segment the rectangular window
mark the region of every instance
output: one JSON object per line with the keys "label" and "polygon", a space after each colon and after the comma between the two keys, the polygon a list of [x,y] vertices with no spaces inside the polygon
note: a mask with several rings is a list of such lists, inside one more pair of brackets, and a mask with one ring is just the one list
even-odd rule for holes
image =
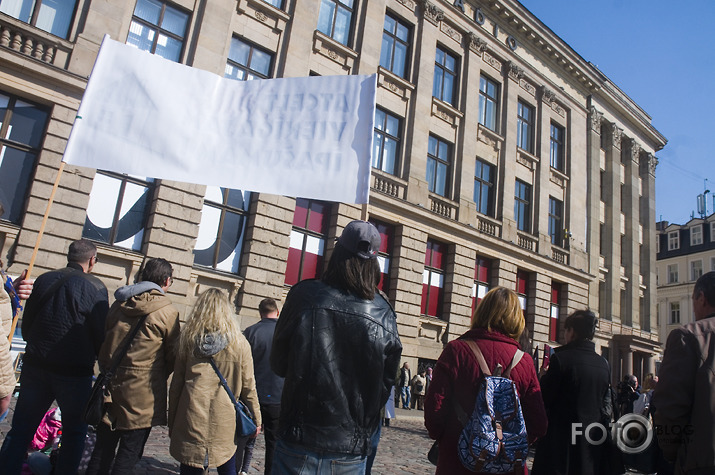
{"label": "rectangular window", "polygon": [[381,275],[381,279],[379,285],[378,284],[379,289],[386,293],[390,290],[390,279],[389,275],[390,271],[391,256],[393,248],[394,232],[394,227],[378,221],[371,220],[371,222],[379,231],[381,238],[381,243],[377,258],[380,267]]}
{"label": "rectangular window", "polygon": [[554,342],[558,341],[559,331],[560,298],[561,290],[561,284],[552,282],[551,287],[550,315],[549,322],[549,340]]}
{"label": "rectangular window", "polygon": [[400,77],[405,78],[407,74],[407,68],[409,56],[409,48],[411,32],[410,26],[396,17],[388,13],[385,18],[382,41],[380,61],[380,66],[390,71]]}
{"label": "rectangular window", "polygon": [[327,224],[330,211],[330,206],[326,203],[301,198],[297,198],[293,221],[293,226],[290,236],[290,244],[285,276],[285,284],[291,286],[305,279],[314,278],[319,278],[322,273],[325,244],[327,237]]}
{"label": "rectangular window", "polygon": [[671,302],[670,305],[670,319],[669,323],[672,324],[680,324],[680,303],[678,302]]}
{"label": "rectangular window", "polygon": [[283,9],[283,0],[263,0],[267,3],[279,9]]}
{"label": "rectangular window", "polygon": [[61,38],[67,38],[77,4],[76,0],[2,0],[0,3],[0,12],[4,13],[25,23],[27,23]]}
{"label": "rectangular window", "polygon": [[528,290],[529,274],[526,272],[521,270],[517,270],[516,279],[516,291],[525,319],[527,315],[528,301],[529,297]]}
{"label": "rectangular window", "polygon": [[562,246],[563,244],[563,202],[552,197],[549,197],[548,231],[552,244]]}
{"label": "rectangular window", "polygon": [[713,222],[710,222],[710,240],[711,242],[715,242],[715,221],[711,221]]}
{"label": "rectangular window", "polygon": [[428,146],[428,152],[426,176],[429,191],[437,194],[441,196],[446,197],[449,190],[449,175],[451,171],[450,160],[450,146],[447,142],[430,135]]}
{"label": "rectangular window", "polygon": [[672,231],[668,233],[668,251],[676,250],[679,249],[679,232],[677,229],[676,231]]}
{"label": "rectangular window", "polygon": [[487,216],[494,216],[494,193],[495,167],[477,158],[475,168],[474,199],[478,212]]}
{"label": "rectangular window", "polygon": [[690,245],[695,246],[703,244],[703,229],[702,224],[690,227]]}
{"label": "rectangular window", "polygon": [[24,215],[25,203],[34,169],[36,158],[41,146],[48,119],[48,112],[36,105],[9,94],[0,92],[0,201],[3,205],[4,211],[0,218],[19,225]]}
{"label": "rectangular window", "polygon": [[239,267],[242,246],[246,228],[248,207],[250,202],[250,192],[214,186],[208,186],[205,194],[198,234],[197,241],[193,251],[195,264],[235,274],[239,272]]}
{"label": "rectangular window", "polygon": [[273,54],[265,51],[253,44],[245,40],[236,37],[232,37],[230,49],[225,70],[224,77],[243,81],[257,79],[265,79],[271,77],[271,71],[273,60]]}
{"label": "rectangular window", "polygon": [[373,142],[372,167],[379,169],[393,175],[396,174],[399,158],[400,149],[401,119],[380,108],[376,108],[375,115],[375,125]]}
{"label": "rectangular window", "polygon": [[550,163],[551,167],[563,172],[565,170],[564,163],[565,165],[564,128],[552,123],[550,129]]}
{"label": "rectangular window", "polygon": [[89,200],[83,234],[84,238],[95,240],[119,247],[136,251],[141,251],[143,234],[154,187],[153,179],[136,177],[98,170],[95,176]]}
{"label": "rectangular window", "polygon": [[318,31],[332,38],[338,42],[347,46],[350,39],[352,24],[352,19],[354,4],[354,0],[321,0],[320,11],[318,21]]}
{"label": "rectangular window", "polygon": [[711,271],[715,271],[715,257],[711,257],[711,262],[710,269]]}
{"label": "rectangular window", "polygon": [[472,291],[472,315],[476,309],[476,308],[486,294],[490,290],[491,272],[491,260],[477,256],[475,268],[475,278]]}
{"label": "rectangular window", "polygon": [[659,254],[660,252],[660,234],[657,234],[656,237],[655,241],[656,247],[655,245],[656,250],[656,254]]}
{"label": "rectangular window", "polygon": [[534,154],[534,123],[535,117],[534,108],[521,101],[518,101],[517,142],[518,147],[530,153]]}
{"label": "rectangular window", "polygon": [[457,86],[457,73],[458,61],[456,57],[440,47],[437,47],[433,83],[433,96],[451,105],[455,105]]}
{"label": "rectangular window", "polygon": [[701,277],[703,273],[703,264],[702,260],[691,261],[691,281],[695,281]]}
{"label": "rectangular window", "polygon": [[479,106],[479,123],[491,130],[497,132],[497,124],[499,93],[499,85],[495,82],[482,75],[480,79]]}
{"label": "rectangular window", "polygon": [[678,283],[678,265],[676,264],[671,264],[667,266],[668,277],[667,280],[668,283]]}
{"label": "rectangular window", "polygon": [[425,258],[425,267],[423,273],[423,286],[421,302],[421,314],[423,315],[441,318],[445,269],[446,265],[446,245],[432,240],[428,240]]}
{"label": "rectangular window", "polygon": [[526,232],[530,232],[531,194],[531,185],[517,179],[515,185],[514,218],[517,224],[517,229]]}
{"label": "rectangular window", "polygon": [[189,18],[189,14],[160,0],[137,0],[126,44],[176,62],[181,60]]}

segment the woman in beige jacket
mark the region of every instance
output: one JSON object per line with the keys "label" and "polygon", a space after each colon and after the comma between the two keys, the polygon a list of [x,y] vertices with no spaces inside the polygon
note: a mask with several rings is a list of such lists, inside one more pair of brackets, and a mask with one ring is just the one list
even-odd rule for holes
{"label": "woman in beige jacket", "polygon": [[257,427],[261,426],[261,413],[256,390],[250,345],[241,332],[226,295],[218,289],[209,289],[200,295],[182,332],[169,395],[170,454],[181,463],[181,474],[201,474],[206,467],[217,467],[219,474],[236,475],[234,455],[236,450],[235,427],[236,415],[234,405],[209,361],[212,357],[235,396],[241,399],[252,411]]}

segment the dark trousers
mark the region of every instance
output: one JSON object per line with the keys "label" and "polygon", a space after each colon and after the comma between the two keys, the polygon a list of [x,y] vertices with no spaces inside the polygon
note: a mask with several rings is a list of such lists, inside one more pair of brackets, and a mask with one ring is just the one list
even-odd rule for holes
{"label": "dark trousers", "polygon": [[107,424],[101,423],[98,427],[96,444],[87,468],[86,475],[114,475],[133,474],[135,464],[141,459],[146,442],[150,434],[151,428],[147,428],[132,430],[112,430]]}
{"label": "dark trousers", "polygon": [[280,409],[280,404],[274,404],[272,405],[260,405],[261,411],[265,441],[266,452],[265,457],[265,474],[270,475],[272,470],[272,465],[275,447],[278,436]]}
{"label": "dark trousers", "polygon": [[[236,470],[235,457],[233,457],[222,465],[217,467],[218,475],[236,475]],[[189,466],[182,463],[180,466],[180,475],[204,475],[204,468],[198,468]]]}
{"label": "dark trousers", "polygon": [[87,426],[83,419],[84,408],[91,392],[92,376],[77,377],[60,375],[25,363],[20,378],[21,387],[12,422],[12,427],[6,436],[0,452],[0,471],[4,474],[12,475],[20,473],[25,454],[43,417],[56,399],[62,413],[62,443],[56,463],[55,473],[70,474],[77,473],[84,448]]}

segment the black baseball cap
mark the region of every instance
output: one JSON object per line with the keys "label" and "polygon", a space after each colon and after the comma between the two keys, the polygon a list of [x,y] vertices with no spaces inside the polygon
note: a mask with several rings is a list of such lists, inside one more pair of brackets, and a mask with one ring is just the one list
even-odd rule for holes
{"label": "black baseball cap", "polygon": [[361,258],[365,259],[376,258],[381,244],[381,237],[379,232],[375,226],[369,222],[358,220],[354,220],[347,225],[338,239],[338,243],[345,249]]}

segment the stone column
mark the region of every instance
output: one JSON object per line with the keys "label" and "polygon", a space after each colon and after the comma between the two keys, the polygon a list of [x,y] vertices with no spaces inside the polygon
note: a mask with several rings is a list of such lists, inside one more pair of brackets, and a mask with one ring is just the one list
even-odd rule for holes
{"label": "stone column", "polygon": [[[550,133],[552,114],[552,103],[555,96],[554,92],[546,88],[542,88],[541,100],[539,104],[540,114],[539,112],[538,138],[536,143],[541,145],[537,154],[540,158],[534,178],[534,224],[533,231],[539,239],[539,253],[545,256],[551,257],[551,241],[548,232],[549,193],[551,173],[550,158]],[[564,200],[564,208],[562,212],[562,225],[566,224],[566,204]],[[566,147],[563,154],[566,155]],[[561,196],[556,198],[561,200]]]}
{"label": "stone column", "polygon": [[655,226],[655,171],[658,161],[652,153],[641,153],[640,158],[640,175],[643,185],[641,205],[640,210],[641,224],[643,228],[643,249],[641,265],[641,274],[643,275],[645,288],[644,295],[643,315],[641,317],[641,328],[656,333],[658,332],[657,304],[655,255],[655,241],[656,237]]}
{"label": "stone column", "polygon": [[605,176],[602,184],[605,203],[605,219],[602,245],[602,253],[605,258],[605,266],[608,271],[606,278],[605,296],[606,301],[603,307],[607,314],[602,316],[608,320],[612,320],[618,324],[621,320],[620,290],[621,286],[620,270],[621,262],[621,169],[620,165],[622,129],[613,124],[609,124],[609,140],[605,141]]}
{"label": "stone column", "polygon": [[[588,232],[586,249],[588,254],[589,273],[599,277],[600,235],[600,209],[601,205],[600,192],[600,176],[601,138],[601,123],[603,114],[597,111],[595,107],[591,107],[589,118],[587,172],[588,187],[587,200]],[[588,307],[594,310],[599,310],[599,279],[593,279],[589,285]],[[598,315],[603,319],[603,315]]]}
{"label": "stone column", "polygon": [[629,348],[621,348],[620,350],[622,361],[622,372],[620,376],[619,374],[619,379],[621,379],[626,375],[633,374],[633,350]]}

